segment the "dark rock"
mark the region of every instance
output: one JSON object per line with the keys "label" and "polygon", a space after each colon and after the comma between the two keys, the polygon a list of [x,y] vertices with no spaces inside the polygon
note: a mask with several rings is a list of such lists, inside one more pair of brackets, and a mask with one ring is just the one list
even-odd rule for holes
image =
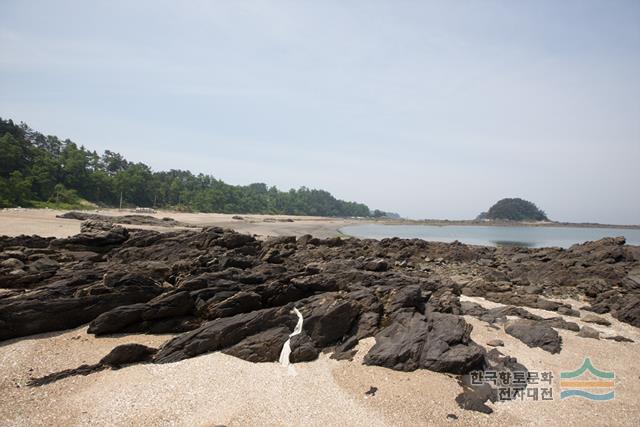
{"label": "dark rock", "polygon": [[155,282],[131,273],[120,275],[108,281],[106,276],[104,282],[97,282],[99,274],[91,273],[74,275],[69,279],[60,280],[45,287],[33,290],[8,298],[0,299],[0,340],[45,332],[72,328],[91,321],[99,315],[119,306],[147,301],[162,293],[163,289]]}
{"label": "dark rock", "polygon": [[51,237],[43,237],[35,235],[28,236],[26,235],[20,235],[15,237],[5,236],[0,236],[0,251],[4,251],[8,250],[12,248],[47,248],[52,240],[55,238]]}
{"label": "dark rock", "polygon": [[496,347],[500,347],[504,346],[504,342],[502,340],[498,339],[494,339],[487,341],[487,343],[488,346]]}
{"label": "dark rock", "polygon": [[455,399],[456,402],[461,409],[473,411],[488,414],[493,413],[493,409],[485,403],[491,399],[495,392],[488,383],[482,385],[471,388],[471,387],[466,388],[464,392],[459,394]]}
{"label": "dark rock", "polygon": [[620,306],[616,313],[616,318],[621,321],[632,325],[640,328],[640,296],[636,295],[626,298],[625,301]]}
{"label": "dark rock", "polygon": [[421,312],[424,312],[424,307],[425,299],[422,295],[421,287],[417,285],[408,285],[397,288],[392,288],[387,291],[386,300],[384,304],[384,309],[385,313],[391,314],[399,312],[402,308],[410,308],[415,309]]}
{"label": "dark rock", "polygon": [[609,321],[601,317],[594,314],[588,313],[581,318],[582,321],[589,323],[594,323],[599,325],[610,326],[611,324]]}
{"label": "dark rock", "polygon": [[254,292],[240,291],[227,298],[222,301],[218,302],[215,301],[202,308],[200,311],[202,316],[206,319],[212,319],[231,316],[236,314],[249,312],[261,308],[262,304],[262,299],[260,295]]}
{"label": "dark rock", "polygon": [[365,270],[379,272],[388,271],[389,267],[388,263],[383,259],[377,259],[375,260],[366,262],[363,266],[362,268]]}
{"label": "dark rock", "polygon": [[353,355],[354,357],[357,351],[353,348],[358,344],[359,340],[355,336],[351,336],[343,342],[336,347],[334,352],[331,356],[332,359],[339,360],[353,360]]}
{"label": "dark rock", "polygon": [[[458,395],[455,400],[462,409],[490,414],[494,411],[486,404],[488,401],[495,402],[502,400],[509,400],[514,397],[513,395],[505,396],[500,395],[500,389],[507,389],[513,392],[518,391],[522,392],[526,385],[515,385],[511,383],[505,383],[498,377],[496,383],[489,381],[484,381],[478,384],[471,379],[473,375],[463,375],[458,383],[463,387],[463,392]],[[483,378],[486,371],[506,373],[511,373],[511,378],[517,371],[526,378],[528,374],[527,368],[519,363],[515,358],[505,356],[496,349],[493,349],[485,354],[484,363],[484,370],[475,372],[482,374]]]}
{"label": "dark rock", "polygon": [[542,318],[536,315],[534,315],[528,311],[520,307],[510,306],[504,306],[502,307],[498,307],[488,310],[478,318],[484,321],[490,323],[502,323],[506,322],[509,316],[516,316],[524,319],[537,320],[542,320]]}
{"label": "dark rock", "polygon": [[571,308],[565,307],[566,306],[562,306],[557,309],[558,313],[563,315],[575,317],[579,317],[580,316],[580,312]]}
{"label": "dark rock", "polygon": [[618,342],[627,342],[631,343],[635,342],[633,340],[626,337],[619,335],[615,335],[617,336],[605,337],[604,338],[604,339],[611,340]]}
{"label": "dark rock", "polygon": [[307,305],[300,308],[304,318],[304,329],[318,347],[324,347],[334,343],[341,339],[351,328],[355,321],[358,314],[358,310],[354,304],[348,300],[342,299],[336,294],[324,294],[319,297],[311,299]]}
{"label": "dark rock", "polygon": [[248,337],[275,327],[285,327],[292,331],[297,321],[297,317],[291,313],[291,306],[285,306],[276,308],[258,310],[229,317],[219,318],[208,322],[196,329],[178,336],[164,344],[154,358],[155,363],[165,363],[178,361],[206,353],[225,349],[234,345]]}
{"label": "dark rock", "polygon": [[308,362],[317,359],[320,351],[315,346],[313,340],[304,332],[291,337],[290,345],[291,349],[290,360],[291,363]]}
{"label": "dark rock", "polygon": [[223,247],[229,249],[239,248],[251,243],[255,242],[255,240],[252,236],[236,233],[226,233],[214,241],[215,244]]}
{"label": "dark rock", "polygon": [[273,362],[278,360],[282,347],[289,337],[291,331],[285,327],[275,327],[247,337],[223,351],[223,353],[243,359],[252,362]]}
{"label": "dark rock", "polygon": [[459,374],[468,372],[482,365],[484,353],[483,349],[471,341],[469,337],[472,327],[458,316],[433,312],[428,318],[419,313],[404,313],[397,316],[393,323],[376,335],[376,342],[364,359],[364,364],[382,366],[401,371],[410,371],[421,368],[442,372],[447,372]]}
{"label": "dark rock", "polygon": [[529,294],[535,294],[537,295],[542,294],[543,290],[543,287],[531,285],[524,288],[524,291]]}
{"label": "dark rock", "polygon": [[251,267],[254,265],[254,261],[251,258],[223,256],[219,258],[219,265],[221,269],[225,269],[235,267],[235,268],[246,269]]}
{"label": "dark rock", "polygon": [[41,257],[30,263],[29,262],[28,268],[30,272],[39,273],[58,270],[59,264],[58,262],[47,257]]}
{"label": "dark rock", "polygon": [[268,263],[277,264],[281,264],[284,262],[284,258],[280,251],[276,249],[269,249],[261,258],[261,260]]}
{"label": "dark rock", "polygon": [[479,304],[467,301],[464,301],[460,303],[461,310],[461,314],[476,317],[480,317],[484,315],[489,311],[485,308]]}
{"label": "dark rock", "polygon": [[12,270],[23,269],[25,265],[22,261],[16,258],[8,258],[0,262],[0,269],[5,269]]}
{"label": "dark rock", "polygon": [[96,335],[103,335],[118,332],[123,330],[128,326],[141,321],[142,319],[142,314],[148,305],[141,303],[138,304],[120,306],[101,314],[92,321],[89,325],[87,332]]}
{"label": "dark rock", "polygon": [[[181,332],[185,330],[184,317],[192,313],[194,309],[194,302],[188,292],[183,291],[172,293],[164,294],[145,303],[121,306],[100,315],[89,324],[88,332],[97,335],[108,334],[125,331],[165,333],[170,332]],[[171,325],[151,321],[168,318],[180,319],[176,322],[172,321]]]}
{"label": "dark rock", "polygon": [[530,347],[538,347],[553,354],[561,351],[562,340],[556,331],[549,326],[539,321],[524,319],[509,321],[505,326],[505,332],[519,339]]}
{"label": "dark rock", "polygon": [[588,326],[583,326],[578,333],[577,336],[584,338],[599,339],[600,335],[599,331],[595,330],[595,329]]}
{"label": "dark rock", "polygon": [[450,289],[443,287],[436,290],[430,297],[427,305],[431,310],[443,313],[462,314],[462,310],[460,306],[459,296],[456,289]]}
{"label": "dark rock", "polygon": [[565,321],[562,317],[553,317],[555,318],[542,319],[541,322],[542,323],[554,328],[560,329],[564,329],[576,332],[578,332],[580,329],[579,325],[573,322],[569,322]]}
{"label": "dark rock", "polygon": [[167,217],[161,219],[148,215],[141,215],[137,214],[133,215],[116,216],[95,214],[91,213],[71,211],[57,216],[57,218],[72,219],[83,221],[89,220],[111,224],[144,225],[168,227],[180,226],[185,227],[192,227],[192,224],[183,223]]}
{"label": "dark rock", "polygon": [[[89,322],[91,333],[182,333],[166,343],[153,358],[156,363],[169,362],[220,350],[253,361],[276,360],[282,345],[298,320],[291,310],[295,306],[304,314],[303,332],[291,338],[291,362],[314,360],[320,351],[329,351],[335,359],[352,358],[357,341],[374,335],[378,341],[366,357],[367,363],[403,370],[426,369],[463,374],[473,369],[517,369],[515,361],[484,350],[469,339],[470,328],[460,314],[477,317],[492,327],[514,317],[522,319],[506,325],[508,332],[531,345],[558,352],[562,341],[554,328],[578,331],[579,326],[560,317],[543,318],[528,311],[526,307],[549,310],[568,317],[580,314],[569,305],[553,301],[565,298],[584,299],[594,314],[609,313],[618,320],[640,327],[640,247],[626,245],[623,239],[604,239],[569,248],[496,248],[401,239],[369,240],[286,236],[261,240],[218,227],[189,230],[159,231],[127,229],[114,225],[112,219],[92,218],[81,225],[81,234],[65,239],[46,239],[35,236],[0,237],[0,336],[0,340],[73,327]],[[491,309],[459,300],[461,292],[502,304]],[[95,364],[75,369],[77,375],[94,371]],[[121,218],[133,223],[152,219]],[[487,395],[495,400],[495,389],[491,387]],[[484,391],[471,387],[473,393],[484,396]],[[466,397],[463,406],[477,405]],[[477,399],[480,410],[487,400]]]}
{"label": "dark rock", "polygon": [[157,350],[140,344],[133,343],[131,344],[125,344],[117,346],[109,353],[100,360],[99,364],[117,367],[128,364],[137,363],[150,360],[153,355],[157,352]]}
{"label": "dark rock", "polygon": [[126,241],[129,236],[128,230],[122,227],[103,222],[93,220],[89,220],[82,223],[81,228],[81,233],[77,235],[66,238],[56,239],[50,242],[52,247],[63,248],[71,250],[88,250],[96,252],[104,252],[110,250]]}

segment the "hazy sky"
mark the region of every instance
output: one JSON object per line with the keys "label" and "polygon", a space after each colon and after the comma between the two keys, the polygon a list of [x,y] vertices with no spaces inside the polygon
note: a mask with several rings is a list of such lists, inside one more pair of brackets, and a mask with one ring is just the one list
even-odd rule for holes
{"label": "hazy sky", "polygon": [[599,1],[301,1],[0,1],[0,116],[28,123],[33,129],[73,140],[92,149],[118,151],[131,160],[144,162],[156,169],[178,168],[211,174],[235,185],[261,181],[284,189],[303,186],[326,189],[338,197],[416,218],[471,218],[502,197],[517,196],[532,200],[556,220],[640,223],[640,1],[605,0]]}

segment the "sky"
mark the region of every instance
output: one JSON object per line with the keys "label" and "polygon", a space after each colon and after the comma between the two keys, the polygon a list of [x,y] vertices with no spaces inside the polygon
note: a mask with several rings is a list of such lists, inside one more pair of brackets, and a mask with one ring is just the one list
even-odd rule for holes
{"label": "sky", "polygon": [[70,139],[91,149],[118,151],[131,161],[143,161],[155,170],[184,169],[213,175],[231,184],[265,183],[284,189],[303,187],[326,189],[336,196],[413,218],[471,219],[503,197],[521,197],[534,202],[554,220],[640,224],[640,2],[636,0],[492,1],[194,1],[38,1],[0,0],[0,117],[23,121],[43,133]]}

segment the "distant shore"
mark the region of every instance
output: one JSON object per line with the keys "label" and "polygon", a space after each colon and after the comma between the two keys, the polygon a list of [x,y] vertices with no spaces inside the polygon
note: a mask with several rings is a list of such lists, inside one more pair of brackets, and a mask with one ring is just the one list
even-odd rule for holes
{"label": "distant shore", "polygon": [[[351,237],[340,230],[346,226],[364,224],[403,225],[448,226],[557,227],[592,228],[614,228],[640,230],[640,225],[619,225],[587,223],[537,222],[486,221],[470,220],[436,220],[432,219],[422,220],[396,219],[349,218],[309,216],[252,214],[189,213],[163,210],[159,210],[152,213],[113,209],[100,209],[84,211],[112,216],[137,214],[148,215],[158,218],[169,217],[186,224],[198,227],[217,226],[233,229],[242,233],[263,236],[303,235],[308,234],[321,238],[340,236]],[[80,232],[80,221],[58,218],[57,216],[70,210],[21,208],[0,209],[0,235],[16,236],[22,234],[33,234],[56,237],[67,237]],[[133,226],[124,225],[128,227],[154,229],[158,231],[168,231],[172,228],[139,225]]]}
{"label": "distant shore", "polygon": [[640,230],[640,224],[636,225],[618,225],[614,224],[584,223],[558,222],[552,221],[529,222],[507,221],[498,221],[494,220],[490,221],[482,220],[451,220],[429,219],[420,220],[402,219],[377,219],[370,222],[392,225],[417,225],[440,226],[487,226],[510,227],[561,227],[584,228],[610,228],[631,229]]}

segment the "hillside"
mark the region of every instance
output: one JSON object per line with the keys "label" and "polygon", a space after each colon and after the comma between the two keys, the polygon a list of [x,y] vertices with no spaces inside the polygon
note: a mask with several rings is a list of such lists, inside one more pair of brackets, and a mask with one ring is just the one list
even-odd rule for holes
{"label": "hillside", "polygon": [[230,185],[209,175],[197,174],[182,170],[154,171],[146,164],[130,162],[121,155],[107,150],[101,155],[94,151],[90,151],[67,139],[63,141],[55,136],[46,136],[31,129],[23,123],[16,125],[13,121],[0,119],[0,207],[27,206],[36,207],[80,208],[95,204],[101,206],[127,206],[155,207],[204,212],[279,214],[333,216],[368,216],[372,214],[365,204],[336,199],[329,192],[302,187],[298,190],[280,191],[274,186],[270,187],[263,183],[256,183],[245,186]]}
{"label": "hillside", "polygon": [[486,212],[481,213],[477,219],[520,221],[547,221],[549,220],[545,212],[541,210],[532,202],[519,198],[504,198],[496,203]]}

